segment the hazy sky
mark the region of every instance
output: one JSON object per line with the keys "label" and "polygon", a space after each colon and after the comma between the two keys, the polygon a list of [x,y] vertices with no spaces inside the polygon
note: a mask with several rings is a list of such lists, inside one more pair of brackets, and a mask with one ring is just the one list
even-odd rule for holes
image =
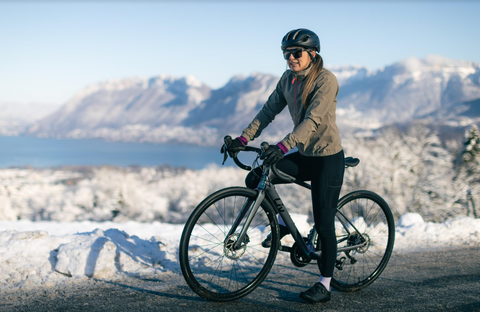
{"label": "hazy sky", "polygon": [[98,3],[91,1],[0,1],[0,102],[30,102],[62,104],[87,85],[105,80],[138,76],[149,77],[165,74],[176,76],[192,75],[213,88],[222,87],[233,75],[248,75],[256,71],[280,76],[286,67],[280,49],[281,39],[289,30],[302,27],[315,31],[321,39],[321,53],[327,65],[362,65],[374,70],[411,56],[424,57],[429,54],[437,54],[456,59],[480,62],[480,3],[473,1],[405,1],[367,1],[145,1],[138,3],[131,1],[102,1]]}

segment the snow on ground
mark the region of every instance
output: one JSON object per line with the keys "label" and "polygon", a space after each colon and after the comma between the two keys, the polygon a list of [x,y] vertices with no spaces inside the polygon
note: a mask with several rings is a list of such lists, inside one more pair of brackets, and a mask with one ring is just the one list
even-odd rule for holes
{"label": "snow on ground", "polygon": [[[178,245],[183,228],[182,224],[128,222],[124,223],[104,222],[60,222],[0,221],[0,288],[4,291],[16,289],[29,289],[33,287],[53,287],[65,282],[81,281],[92,277],[104,279],[117,279],[128,276],[151,277],[171,272],[179,273],[178,256]],[[407,213],[398,220],[394,252],[403,253],[440,248],[468,246],[480,246],[480,220],[466,217],[457,218],[441,223],[425,222],[419,214]],[[299,230],[305,235],[310,227],[307,222],[307,215],[292,214]],[[279,261],[288,261],[287,254]],[[289,238],[285,238],[283,243],[289,243]]]}

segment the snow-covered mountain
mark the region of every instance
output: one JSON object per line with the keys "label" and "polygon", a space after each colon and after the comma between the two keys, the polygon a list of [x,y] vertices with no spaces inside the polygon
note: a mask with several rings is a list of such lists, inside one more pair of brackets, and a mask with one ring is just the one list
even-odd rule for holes
{"label": "snow-covered mountain", "polygon": [[58,105],[46,103],[29,103],[7,102],[0,102],[0,135],[5,136],[14,136],[18,135],[24,131],[25,127],[53,113],[58,109]]}
{"label": "snow-covered mountain", "polygon": [[178,79],[167,76],[160,76],[147,79],[143,78],[136,78],[108,81],[90,86],[80,92],[70,101],[56,112],[35,125],[30,131],[42,135],[56,135],[74,130],[89,130],[101,128],[119,128],[126,125],[134,125],[138,124],[154,126],[164,125],[171,126],[179,124],[188,116],[189,112],[210,96],[211,89],[192,77],[187,77]]}
{"label": "snow-covered mountain", "polygon": [[[279,77],[255,72],[250,77],[234,76],[224,87],[214,90],[191,77],[177,78],[164,75],[151,78],[135,78],[103,82],[86,88],[53,114],[29,127],[28,133],[44,137],[72,137],[76,138],[97,137],[112,140],[161,142],[181,142],[205,145],[218,144],[218,140],[226,134],[238,135],[252,119],[274,89]],[[340,85],[337,122],[343,130],[375,129],[389,123],[406,122],[416,118],[445,119],[479,118],[478,108],[480,96],[480,63],[454,60],[439,56],[429,56],[423,59],[412,57],[375,71],[359,66],[326,67],[336,74]],[[262,135],[263,140],[280,140],[292,127],[291,120],[285,109]]]}
{"label": "snow-covered mountain", "polygon": [[433,116],[435,112],[452,109],[463,104],[480,98],[480,63],[454,60],[439,56],[432,55],[422,59],[411,57],[379,70],[373,72],[354,75],[350,78],[344,80],[338,97],[338,107],[347,121],[357,113],[355,120],[359,121],[363,118],[378,121],[379,124],[405,122],[427,116]]}
{"label": "snow-covered mountain", "polygon": [[[90,86],[79,93],[70,101],[55,113],[29,127],[28,133],[43,137],[103,138],[111,140],[160,142],[180,142],[204,145],[218,144],[218,139],[227,133],[234,134],[247,124],[261,107],[275,87],[278,77],[257,73],[247,77],[235,76],[222,88],[213,90],[191,77],[183,78],[175,78],[168,76],[161,76],[148,79],[137,78],[109,81]],[[290,120],[286,113],[279,117]]]}

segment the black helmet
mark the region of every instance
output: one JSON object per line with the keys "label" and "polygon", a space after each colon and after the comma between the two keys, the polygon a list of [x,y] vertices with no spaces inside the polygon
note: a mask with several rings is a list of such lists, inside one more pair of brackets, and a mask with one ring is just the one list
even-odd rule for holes
{"label": "black helmet", "polygon": [[317,35],[313,32],[307,29],[300,29],[292,30],[286,34],[282,40],[281,48],[283,51],[287,48],[293,46],[298,46],[309,49],[314,49],[318,52],[320,52],[320,41]]}

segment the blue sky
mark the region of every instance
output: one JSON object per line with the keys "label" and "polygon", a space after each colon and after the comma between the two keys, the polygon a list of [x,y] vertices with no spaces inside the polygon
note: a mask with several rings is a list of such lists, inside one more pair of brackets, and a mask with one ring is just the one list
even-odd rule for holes
{"label": "blue sky", "polygon": [[431,54],[439,54],[450,58],[480,62],[480,3],[473,1],[424,1],[420,2],[372,1],[225,1],[144,1],[137,3],[130,1],[102,1],[98,3],[91,1],[24,1],[16,2],[0,0],[0,102],[29,102],[63,104],[87,85],[105,80],[138,76],[148,77],[166,74],[176,76],[192,75],[213,88],[221,87],[234,75],[261,72],[280,76],[286,67],[280,51],[280,41],[287,31],[297,28],[308,28],[320,35],[322,54],[327,65],[362,65],[374,70],[411,56],[422,57]]}

